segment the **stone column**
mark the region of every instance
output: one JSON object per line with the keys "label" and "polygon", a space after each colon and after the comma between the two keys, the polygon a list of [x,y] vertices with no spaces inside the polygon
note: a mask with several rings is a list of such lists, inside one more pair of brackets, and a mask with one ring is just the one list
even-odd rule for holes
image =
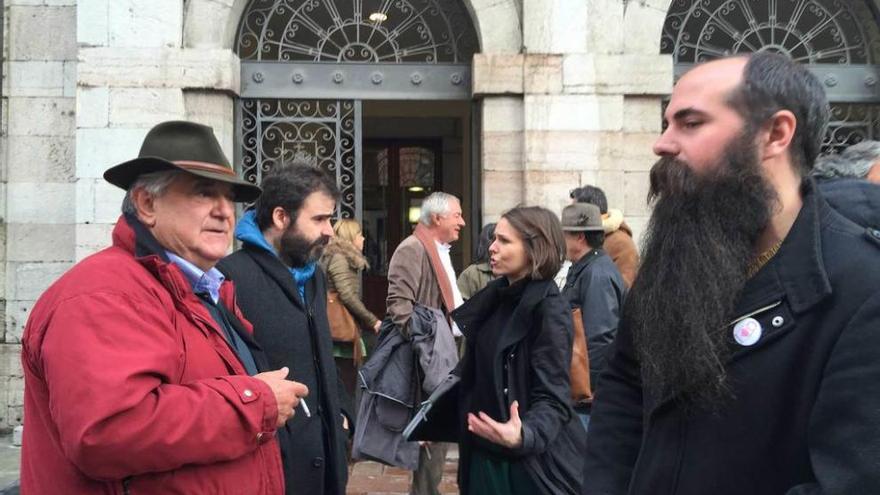
{"label": "stone column", "polygon": [[0,351],[0,429],[12,428],[22,422],[23,381],[19,363],[20,339],[24,323],[35,300],[49,284],[71,265],[74,258],[73,234],[74,230],[74,154],[76,46],[75,42],[76,10],[74,0],[20,1],[6,1],[4,39],[4,73],[2,129],[0,133],[0,160],[3,164],[0,179],[0,236],[3,248],[0,252],[0,275],[5,283],[0,286],[4,326]]}
{"label": "stone column", "polygon": [[658,54],[660,33],[665,15],[661,6],[645,2],[622,2],[618,0],[524,0],[524,79],[525,199],[527,203],[544,205],[558,212],[569,200],[569,189],[586,184],[599,186],[607,193],[610,208],[621,209],[638,237],[648,216],[646,202],[647,172],[654,161],[650,147],[660,128],[660,101],[672,86],[672,66],[670,57]]}
{"label": "stone column", "polygon": [[481,98],[481,128],[482,203],[483,223],[495,222],[504,211],[522,202],[524,197],[523,138],[523,56],[519,54],[476,54],[473,63],[473,88],[475,97]]}
{"label": "stone column", "polygon": [[581,184],[584,174],[588,180],[594,179],[595,165],[591,163],[597,132],[614,127],[620,121],[616,114],[619,104],[614,98],[565,91],[563,65],[566,54],[587,52],[586,34],[588,2],[573,0],[524,0],[524,135],[525,203],[532,205],[543,205],[559,215],[563,206],[568,203],[568,191]]}

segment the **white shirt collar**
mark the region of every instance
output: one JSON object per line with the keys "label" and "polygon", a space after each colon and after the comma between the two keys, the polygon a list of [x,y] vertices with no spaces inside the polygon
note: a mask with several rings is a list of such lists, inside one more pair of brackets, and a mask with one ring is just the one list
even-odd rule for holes
{"label": "white shirt collar", "polygon": [[439,249],[441,249],[447,253],[451,250],[451,245],[446,243],[443,243],[435,239],[435,243],[439,251]]}

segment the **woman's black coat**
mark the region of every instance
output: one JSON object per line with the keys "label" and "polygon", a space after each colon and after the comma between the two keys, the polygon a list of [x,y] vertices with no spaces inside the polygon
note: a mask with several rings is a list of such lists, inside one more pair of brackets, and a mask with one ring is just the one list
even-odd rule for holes
{"label": "woman's black coat", "polygon": [[462,495],[468,493],[470,455],[472,448],[466,420],[471,397],[474,373],[492,373],[496,384],[495,393],[499,410],[504,411],[504,417],[494,419],[507,422],[511,403],[518,400],[522,427],[523,444],[519,449],[507,449],[499,446],[494,453],[505,457],[528,472],[543,494],[574,494],[580,492],[582,479],[582,454],[584,450],[586,433],[570,406],[569,368],[571,359],[572,327],[569,305],[560,295],[557,287],[552,280],[529,281],[505,329],[491,363],[475,361],[474,345],[483,323],[498,306],[501,290],[509,284],[502,278],[492,282],[453,313],[453,317],[467,338],[467,351],[457,370],[462,379],[458,389],[458,412],[460,449],[459,484]]}

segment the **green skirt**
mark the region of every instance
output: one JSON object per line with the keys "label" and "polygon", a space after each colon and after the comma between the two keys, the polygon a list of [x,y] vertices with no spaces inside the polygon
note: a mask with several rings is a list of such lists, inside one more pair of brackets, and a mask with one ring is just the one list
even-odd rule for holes
{"label": "green skirt", "polygon": [[[343,342],[333,342],[333,358],[342,358],[353,359],[353,343]],[[362,356],[366,359],[367,351],[363,338],[359,338],[357,344],[361,346]]]}
{"label": "green skirt", "polygon": [[474,449],[471,455],[470,463],[468,493],[475,495],[494,495],[498,494],[521,495],[534,495],[540,492],[523,465],[519,463],[515,464],[504,458],[479,449]]}

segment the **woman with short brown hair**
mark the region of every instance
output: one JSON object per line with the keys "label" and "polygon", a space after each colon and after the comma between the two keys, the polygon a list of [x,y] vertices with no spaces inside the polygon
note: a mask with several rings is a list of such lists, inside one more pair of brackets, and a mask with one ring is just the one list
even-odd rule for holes
{"label": "woman with short brown hair", "polygon": [[453,317],[465,335],[467,344],[465,354],[455,373],[461,377],[458,390],[459,444],[460,448],[459,483],[462,494],[580,494],[582,482],[581,460],[585,446],[585,432],[570,405],[569,367],[571,360],[572,338],[571,316],[568,303],[561,297],[553,278],[561,263],[565,245],[560,223],[555,214],[542,207],[517,207],[503,214],[496,227],[494,240],[489,249],[491,270],[498,277],[454,312]]}

